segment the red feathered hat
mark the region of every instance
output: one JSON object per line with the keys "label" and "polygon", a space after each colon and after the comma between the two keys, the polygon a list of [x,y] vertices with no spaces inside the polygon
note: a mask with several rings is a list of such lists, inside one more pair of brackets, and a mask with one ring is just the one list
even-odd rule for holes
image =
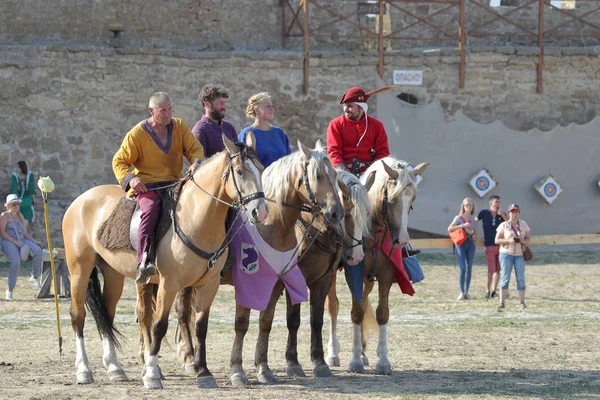
{"label": "red feathered hat", "polygon": [[349,89],[343,97],[340,102],[340,104],[351,103],[366,102],[370,96],[364,90],[358,87],[354,87]]}

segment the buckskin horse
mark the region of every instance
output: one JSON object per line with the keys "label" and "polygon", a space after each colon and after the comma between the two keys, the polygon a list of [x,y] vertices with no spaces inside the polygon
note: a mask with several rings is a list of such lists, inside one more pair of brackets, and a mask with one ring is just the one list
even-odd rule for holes
{"label": "buckskin horse", "polygon": [[[324,358],[322,331],[325,302],[342,257],[349,266],[355,265],[364,258],[363,238],[370,235],[371,227],[368,191],[374,181],[375,174],[372,173],[364,186],[352,173],[345,171],[338,171],[338,178],[348,189],[341,192],[346,214],[344,223],[337,226],[309,223],[307,212],[303,213],[297,223],[296,232],[298,240],[307,235],[310,240],[302,242],[300,249],[301,258],[299,265],[310,289],[311,360],[313,361],[313,374],[317,377],[327,377],[333,375]],[[287,302],[287,313],[288,339],[286,350],[287,375],[305,377],[302,367],[298,362],[297,347],[297,333],[300,326],[301,309],[300,304],[293,305]]]}
{"label": "buckskin horse", "polygon": [[[254,149],[254,137],[250,135],[246,144],[231,142],[223,135],[226,150],[208,160],[185,181],[172,210],[171,227],[157,245],[156,262],[159,272],[148,285],[137,285],[138,295],[137,313],[144,344],[145,372],[143,378],[145,388],[162,388],[158,357],[161,341],[167,331],[170,308],[177,293],[181,288],[191,286],[198,288],[198,309],[196,323],[200,344],[196,354],[199,387],[217,387],[216,383],[206,364],[206,334],[209,311],[220,282],[220,273],[226,259],[225,238],[225,216],[234,201],[241,203],[249,217],[259,224],[266,215],[267,210],[261,183],[262,167]],[[77,353],[75,362],[77,383],[93,383],[93,376],[86,353],[83,332],[85,316],[84,303],[88,303],[102,337],[103,347],[103,363],[111,380],[120,381],[128,379],[116,356],[117,338],[113,324],[117,303],[122,293],[125,277],[136,279],[136,254],[133,249],[109,250],[100,245],[98,238],[99,227],[106,221],[125,194],[119,185],[103,185],[88,190],[72,202],[63,219],[63,230],[66,258],[71,277],[71,320],[75,335]],[[158,284],[154,315],[150,288],[154,284]],[[96,266],[104,273],[104,287],[101,293]],[[93,284],[87,287],[91,277]]]}
{"label": "buckskin horse", "polygon": [[[408,215],[416,196],[417,190],[415,180],[417,176],[422,175],[429,163],[421,163],[411,170],[406,162],[397,160],[392,157],[387,157],[372,164],[362,176],[361,181],[365,182],[371,172],[375,171],[375,181],[369,191],[370,213],[372,217],[373,235],[366,238],[364,285],[363,299],[357,303],[353,295],[351,317],[354,329],[353,334],[352,357],[348,368],[348,372],[364,372],[364,366],[369,364],[364,352],[366,348],[363,331],[363,322],[368,323],[373,310],[368,297],[374,286],[374,281],[378,281],[378,294],[379,300],[375,316],[379,329],[377,352],[379,358],[376,367],[376,374],[391,374],[391,364],[388,358],[387,335],[387,325],[389,318],[389,307],[388,302],[390,289],[396,280],[394,263],[381,250],[381,245],[375,240],[376,236],[382,237],[381,232],[390,233],[393,246],[401,247],[408,243]],[[339,366],[339,341],[336,333],[337,325],[338,301],[334,282],[328,295],[328,312],[330,316],[330,336],[326,361],[331,366]]]}

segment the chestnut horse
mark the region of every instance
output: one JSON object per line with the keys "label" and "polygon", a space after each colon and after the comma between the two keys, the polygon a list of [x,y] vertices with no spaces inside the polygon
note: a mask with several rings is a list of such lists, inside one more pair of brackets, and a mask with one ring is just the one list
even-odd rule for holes
{"label": "chestnut horse", "polygon": [[[220,257],[210,257],[222,248],[226,235],[224,224],[227,211],[236,201],[244,204],[249,218],[258,223],[266,217],[267,209],[261,184],[261,165],[254,149],[254,137],[250,135],[246,144],[231,142],[223,135],[226,150],[206,161],[184,184],[172,216],[174,225],[157,244],[156,261],[159,272],[148,285],[138,285],[138,318],[145,349],[144,353],[145,371],[143,378],[145,388],[162,388],[158,357],[161,341],[167,330],[169,313],[175,296],[181,288],[191,286],[198,288],[198,310],[196,324],[201,339],[196,361],[198,368],[198,384],[202,387],[215,387],[216,383],[206,365],[206,332],[209,310],[219,286],[221,270],[226,260],[226,252]],[[116,340],[113,323],[117,303],[121,296],[125,277],[136,278],[136,252],[132,250],[108,250],[98,243],[98,230],[111,214],[125,193],[119,185],[104,185],[90,189],[72,202],[63,219],[63,233],[67,263],[71,278],[71,318],[75,336],[77,352],[75,364],[77,383],[92,383],[93,377],[85,349],[83,333],[85,316],[84,303],[95,300],[90,308],[100,331],[104,348],[103,362],[111,379],[119,381],[128,379],[123,369],[117,361],[115,348]],[[95,266],[99,267],[104,275],[104,288],[101,294]],[[158,283],[157,297],[154,315],[150,288]],[[94,284],[87,288],[91,276]],[[213,258],[210,263],[205,257]]]}
{"label": "chestnut horse", "polygon": [[[364,352],[366,347],[362,326],[369,321],[365,319],[365,313],[373,315],[373,310],[368,297],[374,286],[374,280],[378,282],[378,290],[379,300],[376,312],[376,320],[379,327],[379,337],[377,349],[378,360],[375,371],[379,374],[391,374],[391,364],[388,358],[387,336],[386,332],[389,315],[388,301],[390,289],[395,281],[395,266],[387,256],[380,250],[380,246],[374,238],[378,232],[390,232],[394,247],[401,247],[408,243],[408,215],[417,193],[415,178],[424,172],[429,163],[421,163],[412,170],[406,162],[397,160],[392,157],[387,157],[372,164],[365,172],[360,181],[366,181],[370,173],[375,172],[375,181],[369,191],[369,196],[374,234],[366,239],[364,286],[363,299],[358,303],[353,296],[351,316],[354,328],[352,356],[348,369],[349,372],[364,372],[364,366],[369,364]],[[339,341],[336,334],[339,304],[336,293],[336,286],[334,282],[328,295],[328,312],[330,316],[330,336],[326,361],[331,366],[339,366]]]}
{"label": "chestnut horse", "polygon": [[[370,175],[370,179],[364,187],[357,177],[346,171],[338,171],[338,178],[347,189],[341,193],[346,213],[345,222],[337,227],[309,224],[307,214],[303,213],[297,224],[296,231],[298,240],[308,233],[310,240],[303,242],[300,248],[301,258],[299,265],[310,290],[311,359],[313,363],[313,374],[317,377],[327,377],[333,375],[324,358],[322,331],[325,300],[333,282],[342,257],[349,266],[355,265],[364,258],[363,239],[371,234],[371,226],[368,190],[373,183],[375,174]],[[292,305],[288,302],[287,313],[288,338],[286,354],[288,376],[305,376],[297,356],[297,333],[300,325],[301,309],[300,304]]]}

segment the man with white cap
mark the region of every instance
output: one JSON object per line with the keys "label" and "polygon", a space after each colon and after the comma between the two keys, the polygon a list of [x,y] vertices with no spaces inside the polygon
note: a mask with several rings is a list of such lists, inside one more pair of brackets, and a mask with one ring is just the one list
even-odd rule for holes
{"label": "man with white cap", "polygon": [[368,107],[367,102],[369,95],[362,89],[358,87],[352,87],[343,97],[340,102],[343,107],[344,114],[332,120],[327,130],[327,153],[335,167],[345,169],[358,175],[366,170],[372,162],[390,155],[387,133],[382,123],[374,117],[367,115]]}

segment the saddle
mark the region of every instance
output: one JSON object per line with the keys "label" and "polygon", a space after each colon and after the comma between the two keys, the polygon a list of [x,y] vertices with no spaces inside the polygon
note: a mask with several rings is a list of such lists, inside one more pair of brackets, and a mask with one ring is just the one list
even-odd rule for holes
{"label": "saddle", "polygon": [[[100,243],[103,247],[109,250],[137,250],[137,240],[138,230],[141,219],[141,209],[136,201],[126,196],[123,196],[111,214],[98,230],[97,236]],[[162,201],[162,205],[159,218],[154,233],[152,247],[156,249],[156,246],[172,225],[171,212],[180,192],[179,188],[183,181],[172,188],[157,189]]]}

